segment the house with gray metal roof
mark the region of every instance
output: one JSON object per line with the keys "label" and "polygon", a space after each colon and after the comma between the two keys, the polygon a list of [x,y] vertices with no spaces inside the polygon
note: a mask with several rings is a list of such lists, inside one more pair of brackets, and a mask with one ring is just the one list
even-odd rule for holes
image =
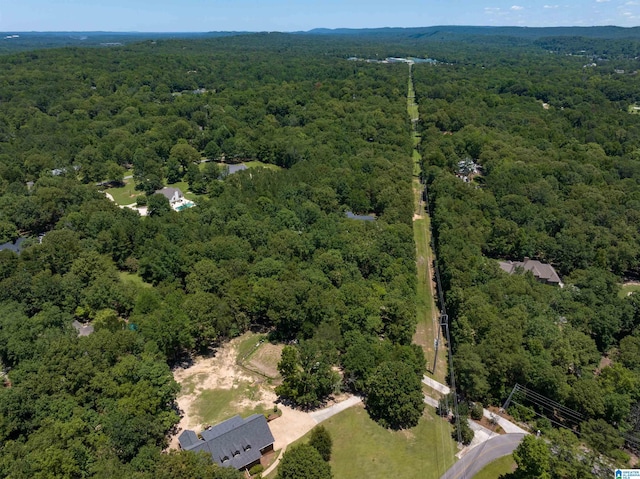
{"label": "house with gray metal roof", "polygon": [[20,253],[24,247],[23,242],[24,244],[25,238],[21,237],[14,242],[9,242],[2,244],[0,244],[0,251],[8,250],[13,252],[17,254],[21,254]]}
{"label": "house with gray metal roof", "polygon": [[182,449],[196,452],[203,451],[210,454],[214,462],[224,467],[232,467],[239,470],[248,469],[259,463],[262,455],[273,450],[274,439],[264,415],[255,414],[244,419],[238,415],[212,427],[207,428],[198,435],[193,430],[186,430],[181,433],[178,439]]}
{"label": "house with gray metal roof", "polygon": [[551,264],[542,263],[539,261],[530,259],[525,257],[523,262],[501,261],[499,263],[501,269],[507,273],[512,274],[516,272],[520,269],[524,271],[530,271],[537,280],[546,284],[564,286],[559,276]]}

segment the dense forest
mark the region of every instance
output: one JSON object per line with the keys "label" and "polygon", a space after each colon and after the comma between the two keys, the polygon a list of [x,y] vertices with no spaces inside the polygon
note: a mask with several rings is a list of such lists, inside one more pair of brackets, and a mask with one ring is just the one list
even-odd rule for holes
{"label": "dense forest", "polygon": [[[631,110],[638,100],[637,60],[593,61],[580,57],[530,53],[525,56],[491,57],[479,55],[473,65],[465,62],[434,67],[415,65],[415,84],[420,106],[424,179],[430,200],[437,255],[451,323],[455,370],[461,393],[473,400],[502,404],[516,383],[584,415],[579,426],[548,409],[515,407],[512,411],[518,417],[536,420],[543,429],[551,424],[535,415],[542,414],[578,433],[597,450],[621,458],[615,449],[625,443],[622,434],[638,435],[640,396],[639,342],[640,338],[640,294],[623,295],[620,284],[627,278],[637,279],[640,269],[639,201],[640,197],[640,120]],[[509,275],[499,269],[498,260],[520,261],[530,257],[555,266],[565,287],[540,284],[530,273]],[[574,463],[562,466],[578,475],[586,470]],[[480,165],[471,175],[467,164]]]}
{"label": "dense forest", "polygon": [[[284,378],[278,394],[303,407],[314,407],[340,388],[371,393],[370,413],[383,424],[398,428],[416,423],[423,407],[419,383],[425,365],[421,350],[410,345],[415,323],[415,256],[412,236],[411,143],[406,108],[407,66],[356,64],[279,36],[260,35],[229,40],[148,42],[120,49],[81,49],[45,50],[0,57],[0,242],[28,238],[22,252],[0,251],[0,359],[7,375],[5,388],[0,389],[0,477],[158,477],[171,460],[190,471],[200,464],[188,454],[160,455],[167,433],[179,419],[174,404],[177,388],[169,367],[189,354],[209,351],[221,342],[250,329],[269,331],[273,340],[288,342],[280,368]],[[121,183],[127,168],[138,188],[148,193],[149,217],[116,206],[100,191],[106,183]],[[196,208],[175,213],[156,189],[183,179],[198,196]],[[383,397],[389,373],[414,388],[411,408],[391,414]],[[219,179],[214,162],[199,168],[202,158],[231,162],[253,158],[282,167],[279,171],[253,169]],[[72,321],[93,323],[96,333],[78,338]],[[345,210],[376,215],[373,223],[346,218]],[[341,366],[344,380],[337,377],[333,367]]]}
{"label": "dense forest", "polygon": [[[404,55],[437,58],[436,64],[412,66],[420,117],[422,174],[431,207],[435,244],[452,332],[455,370],[461,395],[472,401],[501,404],[516,382],[584,414],[585,422],[571,428],[594,449],[622,461],[623,434],[640,435],[640,295],[622,295],[620,282],[640,276],[640,116],[632,114],[640,96],[635,30],[587,32],[569,38],[558,32],[499,31],[492,37],[476,29],[299,35],[261,34],[199,39],[154,39],[112,48],[64,48],[10,53],[0,59],[0,244],[25,237],[21,252],[0,251],[0,358],[5,386],[0,389],[0,477],[236,477],[235,472],[219,468],[190,453],[160,454],[178,418],[171,367],[248,330],[268,332],[271,340],[286,343],[279,367],[283,380],[276,393],[302,408],[316,407],[340,389],[363,394],[370,416],[389,428],[415,426],[424,406],[419,382],[426,365],[421,349],[410,343],[415,329],[416,266],[412,227],[412,137],[406,106],[408,65],[346,60]],[[559,433],[554,447],[540,452],[560,478],[593,472],[573,435]],[[506,275],[497,260],[521,260],[527,256],[555,265],[565,287],[542,285],[529,274]],[[150,216],[117,207],[103,192],[130,175]],[[156,189],[184,183],[196,197],[197,207],[176,213]],[[218,162],[231,163],[255,159],[278,169],[256,168],[221,177]],[[535,421],[537,411],[520,405],[510,412],[522,419]],[[73,322],[93,324],[95,333],[79,337]],[[375,216],[375,222],[349,219],[346,211]],[[473,161],[479,173],[465,176],[459,169]],[[538,419],[537,426],[553,437],[548,422]]]}

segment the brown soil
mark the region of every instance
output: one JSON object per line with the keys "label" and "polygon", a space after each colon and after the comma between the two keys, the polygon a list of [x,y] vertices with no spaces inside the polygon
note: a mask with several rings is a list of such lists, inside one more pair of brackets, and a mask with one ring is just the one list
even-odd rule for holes
{"label": "brown soil", "polygon": [[[216,353],[214,357],[199,357],[195,359],[192,365],[186,368],[178,368],[174,370],[174,378],[183,388],[183,392],[177,397],[177,403],[183,414],[177,428],[177,434],[170,439],[170,448],[178,448],[177,436],[185,429],[200,430],[203,426],[192,413],[193,405],[203,391],[219,389],[230,390],[240,382],[255,383],[257,379],[236,364],[237,351],[238,345],[245,336],[235,339],[221,347]],[[270,389],[261,387],[256,400],[245,398],[237,406],[241,408],[257,406],[264,403],[270,408],[276,399],[275,393]]]}
{"label": "brown soil", "polygon": [[597,375],[606,367],[611,366],[613,362],[609,357],[605,356],[602,356],[598,366],[593,374]]}
{"label": "brown soil", "polygon": [[[245,398],[238,402],[237,406],[241,411],[263,404],[267,407],[272,407],[277,400],[273,387],[265,382],[264,378],[248,371],[237,364],[238,346],[248,336],[244,335],[231,341],[220,348],[213,357],[197,357],[190,367],[174,369],[174,378],[184,389],[177,399],[182,415],[174,436],[170,437],[170,449],[177,449],[179,446],[177,438],[183,430],[190,429],[200,432],[204,425],[191,413],[194,403],[203,391],[219,389],[230,390],[242,381],[253,384],[258,384],[259,391],[255,399]],[[270,422],[269,426],[275,439],[274,449],[278,450],[304,435],[316,425],[315,420],[307,413],[279,404],[282,416]],[[261,363],[271,364],[278,350],[282,347],[266,344],[262,346],[274,346],[265,348],[264,356],[257,355]]]}
{"label": "brown soil", "polygon": [[492,431],[497,434],[505,434],[505,432],[500,425],[495,425],[495,426],[491,423],[489,419],[483,416],[481,420],[477,420],[473,419],[473,421]]}
{"label": "brown soil", "polygon": [[249,369],[272,379],[278,378],[279,376],[277,365],[280,360],[281,354],[284,347],[283,345],[276,345],[266,342],[264,342],[250,358],[248,362],[244,365]]}

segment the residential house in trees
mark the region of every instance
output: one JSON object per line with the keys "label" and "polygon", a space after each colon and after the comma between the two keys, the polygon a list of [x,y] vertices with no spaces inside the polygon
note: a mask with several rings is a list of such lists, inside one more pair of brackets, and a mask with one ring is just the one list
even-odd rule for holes
{"label": "residential house in trees", "polygon": [[260,463],[262,455],[273,450],[274,438],[270,430],[264,415],[255,414],[244,419],[238,415],[203,431],[198,436],[193,430],[186,430],[181,433],[178,439],[182,449],[196,452],[203,451],[210,454],[214,462],[224,467],[232,467],[239,470],[248,469]]}
{"label": "residential house in trees", "polygon": [[165,187],[159,190],[156,190],[155,194],[160,194],[166,197],[169,201],[171,208],[176,211],[181,211],[186,208],[189,208],[195,206],[195,203],[185,198],[182,192],[179,188]]}
{"label": "residential house in trees", "polygon": [[184,196],[182,192],[179,188],[165,187],[155,192],[157,194],[161,194],[167,198],[172,206],[177,203],[183,200]]}
{"label": "residential house in trees", "polygon": [[564,286],[559,276],[555,270],[551,265],[525,257],[523,262],[501,261],[499,263],[501,269],[507,273],[512,274],[516,272],[520,269],[524,271],[530,271],[537,280],[546,284]]}

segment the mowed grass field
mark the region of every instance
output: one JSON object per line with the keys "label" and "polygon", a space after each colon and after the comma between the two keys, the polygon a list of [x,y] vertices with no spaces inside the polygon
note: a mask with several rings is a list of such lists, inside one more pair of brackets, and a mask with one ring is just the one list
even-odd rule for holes
{"label": "mowed grass field", "polygon": [[512,455],[509,455],[496,460],[487,465],[486,467],[473,477],[473,479],[498,479],[501,475],[513,472],[517,467]]}
{"label": "mowed grass field", "polygon": [[[321,423],[331,435],[333,442],[331,465],[334,477],[338,479],[385,479],[389,478],[408,479],[438,479],[454,462],[454,455],[457,451],[456,443],[451,438],[452,429],[450,424],[436,416],[432,408],[427,408],[418,426],[409,430],[393,431],[385,429],[372,420],[362,406],[355,406]],[[296,442],[307,442],[308,435]]]}
{"label": "mowed grass field", "polygon": [[114,200],[117,205],[128,205],[136,202],[136,197],[139,196],[144,195],[144,192],[135,190],[135,182],[131,179],[126,179],[124,186],[115,188],[109,188],[105,190],[105,192],[111,194]]}
{"label": "mowed grass field", "polygon": [[[416,302],[417,316],[416,334],[414,336],[414,342],[423,348],[427,362],[427,369],[432,372],[435,353],[435,340],[439,334],[438,320],[439,316],[434,300],[435,287],[432,282],[432,262],[433,254],[430,243],[430,220],[423,208],[418,207],[422,190],[417,179],[414,179],[414,185],[416,213],[421,214],[422,218],[413,220],[414,239],[416,246],[417,270],[418,278]],[[444,340],[440,337],[440,347],[437,366],[432,374],[433,378],[442,383],[446,383],[447,365],[447,349]],[[438,319],[434,322],[434,313]]]}
{"label": "mowed grass field", "polygon": [[278,367],[284,345],[280,344],[272,344],[267,341],[266,335],[251,335],[238,346],[237,363],[250,371],[254,372],[269,379],[274,380],[280,378]]}
{"label": "mowed grass field", "polygon": [[124,282],[131,282],[139,286],[142,286],[147,288],[151,288],[152,286],[151,284],[146,282],[137,274],[121,271],[118,273],[120,278]]}

